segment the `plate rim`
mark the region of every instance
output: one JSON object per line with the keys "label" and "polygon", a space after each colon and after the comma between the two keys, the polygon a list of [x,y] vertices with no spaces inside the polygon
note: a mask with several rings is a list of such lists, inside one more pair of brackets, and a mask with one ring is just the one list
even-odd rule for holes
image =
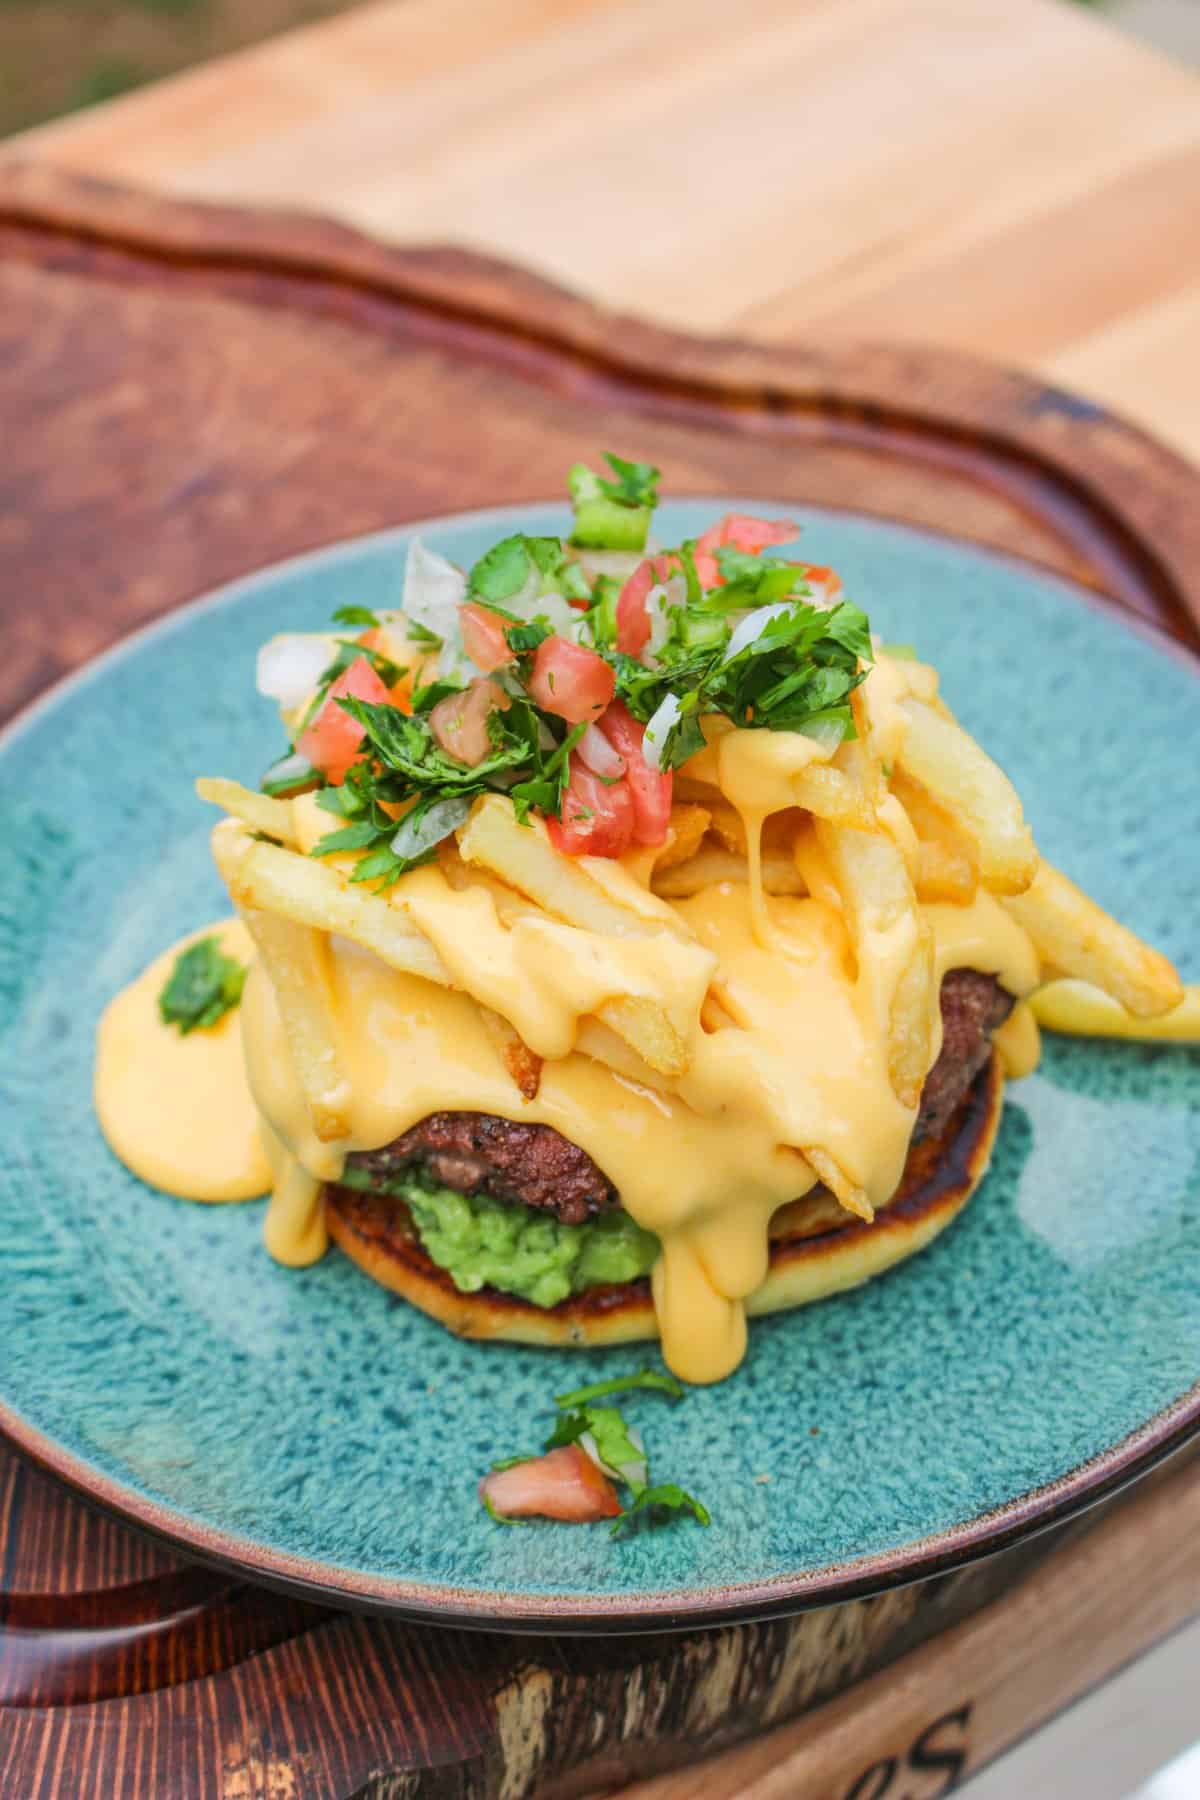
{"label": "plate rim", "polygon": [[[951,1572],[1078,1516],[1134,1482],[1200,1434],[1200,1379],[1116,1443],[1051,1481],[940,1531],[853,1559],[757,1581],[616,1595],[565,1593],[529,1594],[419,1582],[362,1571],[281,1550],[212,1526],[172,1506],[149,1498],[60,1444],[0,1397],[0,1436],[37,1467],[116,1519],[202,1562],[314,1602],[426,1624],[536,1634],[617,1635],[773,1617],[857,1599]],[[62,676],[0,726],[0,755],[66,696],[99,680],[148,640],[166,638],[200,613],[221,610],[266,580],[442,526],[502,522],[565,504],[555,496],[430,515],[329,542],[247,572],[191,598],[121,637],[80,668]],[[792,507],[955,547],[1052,585],[1068,602],[1099,612],[1157,647],[1200,679],[1200,656],[1187,642],[1105,594],[1028,557],[900,517],[807,501],[689,492],[668,495],[669,503]]]}

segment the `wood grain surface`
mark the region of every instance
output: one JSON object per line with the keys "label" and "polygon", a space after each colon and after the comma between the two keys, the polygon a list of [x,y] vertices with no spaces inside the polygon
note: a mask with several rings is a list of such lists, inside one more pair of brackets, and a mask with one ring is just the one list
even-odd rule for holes
{"label": "wood grain surface", "polygon": [[[787,351],[681,337],[590,306],[529,276],[461,252],[391,250],[319,219],[196,208],[12,165],[0,172],[0,615],[4,638],[0,710],[7,713],[124,632],[221,580],[315,543],[451,508],[556,493],[571,458],[607,443],[662,463],[674,491],[734,491],[854,506],[975,538],[1061,570],[1194,644],[1200,634],[1200,478],[1168,450],[1062,391],[955,356],[909,349]],[[1080,1520],[1040,1577],[1047,1537],[939,1581],[795,1619],[660,1639],[536,1642],[411,1628],[337,1615],[194,1567],[97,1516],[0,1449],[0,1794],[27,1800],[150,1794],[174,1800],[349,1800],[349,1796],[575,1794],[670,1767],[805,1713],[799,1735],[767,1753],[798,1771],[791,1786],[747,1787],[762,1771],[680,1776],[674,1792],[884,1794],[875,1764],[905,1764],[906,1795],[944,1792],[946,1767],[912,1771],[913,1746],[944,1715],[972,1709],[947,1732],[975,1763],[1200,1603],[1200,1580],[1184,1549],[1195,1536],[1197,1485],[1185,1470],[1102,1521]],[[812,1707],[988,1604],[1009,1631],[906,1668],[861,1728],[854,1691],[823,1715]],[[1089,1660],[1049,1654],[1036,1663],[1036,1690],[1018,1679],[1035,1592],[1051,1573],[1091,1608],[1072,1615],[1055,1587],[1054,1620],[1087,1633]]]}
{"label": "wood grain surface", "polygon": [[1130,415],[1187,451],[1200,452],[1200,82],[1078,5],[1044,0],[567,0],[387,0],[43,129],[26,140],[32,153],[81,172],[153,184],[180,196],[317,207],[391,239],[461,243],[520,260],[614,307],[696,330],[736,332],[775,342],[881,339],[937,344],[1027,365]]}

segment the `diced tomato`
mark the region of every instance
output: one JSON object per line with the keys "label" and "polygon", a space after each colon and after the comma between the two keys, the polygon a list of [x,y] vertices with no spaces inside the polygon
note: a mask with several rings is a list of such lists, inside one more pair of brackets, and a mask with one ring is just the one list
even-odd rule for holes
{"label": "diced tomato", "polygon": [[547,828],[554,847],[568,855],[619,856],[630,846],[635,826],[635,809],[633,793],[627,777],[609,784],[585,767],[574,752],[570,759],[570,776],[563,798],[560,819],[547,818]]}
{"label": "diced tomato", "polygon": [[389,692],[367,658],[363,656],[355,659],[332,684],[321,710],[299,739],[296,749],[334,785],[341,785],[350,767],[361,759],[360,746],[364,736],[362,727],[336,703],[340,697],[352,697],[375,704],[392,704]]}
{"label": "diced tomato", "polygon": [[625,583],[618,599],[616,617],[618,651],[636,658],[649,638],[651,627],[645,604],[648,595],[655,584],[655,570],[652,562],[648,559],[640,563]]}
{"label": "diced tomato", "polygon": [[669,825],[673,786],[673,773],[653,770],[646,764],[643,754],[644,726],[634,718],[622,701],[614,700],[601,719],[599,728],[626,762],[626,776],[632,795],[634,814],[633,842],[645,846],[660,846],[665,842]]}
{"label": "diced tomato", "polygon": [[[798,534],[798,529],[794,522],[786,520],[770,521],[747,515],[730,513],[698,538],[698,552],[714,555],[717,548],[725,546],[734,548],[747,554],[760,555],[767,547],[792,541]],[[706,586],[711,584],[702,576]]]}
{"label": "diced tomato", "polygon": [[473,767],[485,760],[492,748],[487,721],[493,710],[507,710],[511,703],[508,695],[487,677],[475,680],[462,692],[447,695],[434,706],[429,715],[430,730],[439,746],[452,758]]}
{"label": "diced tomato", "polygon": [[723,578],[715,555],[698,547],[693,556],[694,565],[702,587],[707,590],[724,584]]}
{"label": "diced tomato", "polygon": [[[397,661],[395,644],[385,628],[375,627],[360,634],[356,641],[365,649],[393,661]],[[411,713],[412,669],[405,669],[400,678],[388,691],[391,702],[406,713]]]}
{"label": "diced tomato", "polygon": [[479,1492],[504,1519],[537,1516],[564,1522],[588,1522],[617,1517],[622,1512],[615,1487],[576,1442],[488,1475],[481,1481]]}
{"label": "diced tomato", "polygon": [[480,671],[490,672],[514,660],[514,655],[506,641],[504,620],[486,608],[471,602],[458,608],[464,646],[467,655]]}
{"label": "diced tomato", "polygon": [[612,698],[615,688],[615,670],[596,652],[554,634],[543,641],[537,649],[528,686],[530,695],[538,706],[574,724],[590,722],[598,718]]}

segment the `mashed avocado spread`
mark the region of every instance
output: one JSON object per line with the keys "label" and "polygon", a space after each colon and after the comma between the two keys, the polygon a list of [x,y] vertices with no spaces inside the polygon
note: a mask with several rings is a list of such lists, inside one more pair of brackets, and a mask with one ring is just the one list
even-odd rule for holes
{"label": "mashed avocado spread", "polygon": [[659,1252],[658,1238],[640,1228],[629,1215],[616,1209],[582,1225],[562,1224],[551,1215],[484,1196],[467,1196],[448,1188],[428,1185],[415,1176],[400,1176],[385,1184],[349,1166],[342,1177],[344,1184],[392,1192],[406,1203],[424,1250],[462,1292],[473,1293],[488,1285],[547,1309],[589,1287],[609,1283],[623,1283],[649,1273]]}

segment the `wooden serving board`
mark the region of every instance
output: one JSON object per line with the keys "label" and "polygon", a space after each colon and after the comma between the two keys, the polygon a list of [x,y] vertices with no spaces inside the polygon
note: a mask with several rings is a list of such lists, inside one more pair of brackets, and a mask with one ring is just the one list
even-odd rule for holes
{"label": "wooden serving board", "polygon": [[[660,463],[674,492],[736,492],[858,508],[974,538],[1063,572],[1193,645],[1200,643],[1200,476],[1129,425],[1039,382],[927,349],[783,350],[684,338],[602,311],[517,270],[451,249],[389,249],[322,220],[182,206],[9,163],[0,181],[0,718],[124,633],[228,578],[322,542],[443,511],[557,494],[568,462],[607,446]],[[796,1619],[655,1639],[529,1640],[424,1629],[333,1613],[194,1566],[94,1512],[0,1447],[0,1794],[25,1800],[126,1794],[176,1800],[348,1800],[350,1796],[579,1794],[687,1764],[651,1794],[932,1795],[1200,1606],[1200,1475],[1191,1463],[1096,1514],[955,1575]],[[799,1716],[786,1742],[763,1738],[734,1766],[694,1768],[697,1757]],[[901,1668],[844,1691],[900,1656]]]}

